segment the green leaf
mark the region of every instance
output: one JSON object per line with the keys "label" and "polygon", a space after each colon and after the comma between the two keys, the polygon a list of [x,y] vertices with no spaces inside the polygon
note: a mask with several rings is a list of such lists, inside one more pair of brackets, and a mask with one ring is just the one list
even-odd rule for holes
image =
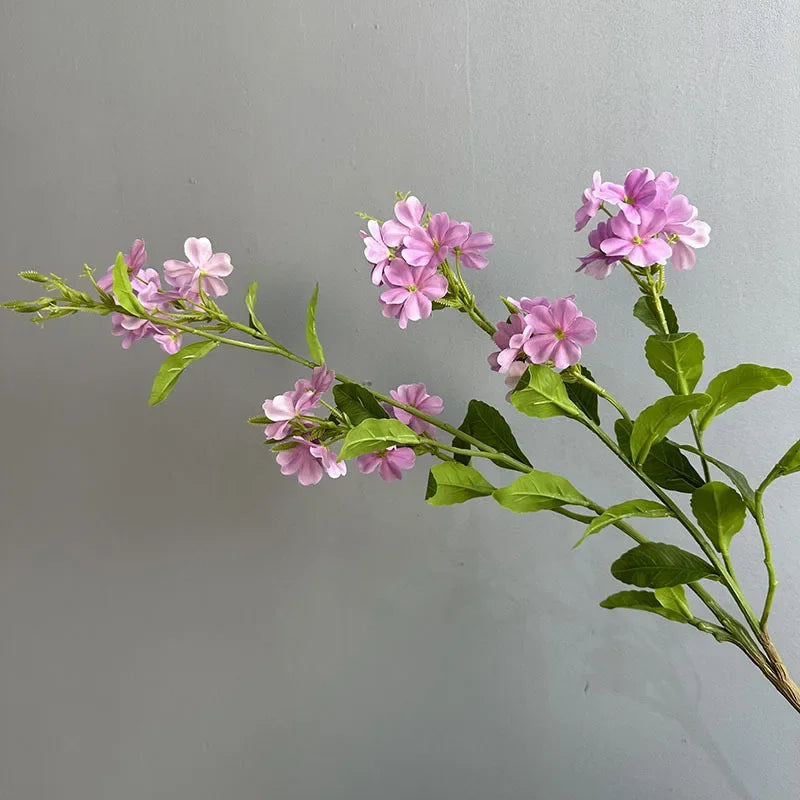
{"label": "green leaf", "polygon": [[644,462],[652,446],[666,437],[667,433],[689,416],[692,412],[705,406],[709,403],[709,397],[704,394],[691,394],[666,397],[660,399],[642,411],[634,423],[630,439],[631,457],[637,465]]}
{"label": "green leaf", "polygon": [[657,502],[644,499],[636,499],[613,505],[608,508],[588,525],[582,537],[573,547],[578,547],[587,537],[596,533],[606,527],[624,519],[632,517],[649,518],[659,518],[672,516],[671,512],[664,506]]}
{"label": "green leaf", "polygon": [[[648,296],[641,296],[637,301],[634,307],[633,313],[635,317],[641,321],[651,330],[657,334],[663,334],[664,332],[656,311],[655,303],[652,297]],[[677,318],[674,310],[672,306],[666,298],[661,297],[661,303],[663,312],[666,319],[669,333],[677,333],[679,329]]]}
{"label": "green leaf", "polygon": [[[704,480],[673,441],[665,439],[652,446],[649,454],[639,469],[661,487],[672,491],[690,493],[703,484]],[[630,459],[630,439],[633,423],[619,418],[615,423],[615,432],[620,448],[626,456]]]}
{"label": "green leaf", "polygon": [[493,495],[499,504],[517,513],[530,512],[557,508],[566,504],[585,506],[590,502],[566,479],[551,473],[534,470],[521,476],[508,486],[495,490]]}
{"label": "green leaf", "polygon": [[245,299],[245,303],[248,313],[250,326],[266,336],[266,330],[258,318],[255,311],[255,307],[257,296],[258,282],[252,282],[248,287]]}
{"label": "green leaf", "polygon": [[[598,412],[598,395],[589,388],[579,382],[569,381],[564,381],[567,394],[570,400],[590,419],[598,425],[600,424],[600,420]],[[591,372],[584,365],[579,365],[582,374],[590,380],[594,380]]]}
{"label": "green leaf", "polygon": [[473,498],[492,495],[494,488],[475,468],[455,462],[445,462],[433,466],[430,471],[425,499],[429,504],[439,506],[461,503]]}
{"label": "green leaf", "polygon": [[357,384],[338,384],[333,387],[333,393],[336,405],[347,417],[353,425],[357,425],[367,419],[375,418],[382,419],[390,416],[369,390]]}
{"label": "green leaf", "polygon": [[753,507],[755,503],[755,493],[745,476],[735,468],[706,453],[702,453],[697,447],[686,445],[679,445],[680,449],[690,452],[696,455],[705,457],[705,460],[714,465],[729,478],[741,495],[748,507]]}
{"label": "green leaf", "polygon": [[785,476],[800,471],[800,440],[789,449],[779,461],[775,468],[779,476]]}
{"label": "green leaf", "polygon": [[[458,430],[476,438],[500,452],[513,458],[528,466],[532,466],[530,462],[520,448],[510,427],[499,411],[487,403],[474,399],[469,401],[467,413]],[[453,441],[453,447],[470,448],[469,443],[457,437]],[[461,463],[469,463],[469,457],[459,454],[455,458]]]}
{"label": "green leaf", "polygon": [[385,449],[393,445],[418,445],[421,440],[409,427],[396,419],[366,419],[347,433],[340,451],[339,460],[351,459],[357,456]]}
{"label": "green leaf", "polygon": [[666,587],[655,589],[654,594],[656,598],[663,607],[680,615],[685,621],[689,621],[694,618],[686,598],[684,587],[680,585],[672,587]]}
{"label": "green leaf", "polygon": [[320,364],[324,362],[324,352],[316,331],[316,313],[319,291],[319,284],[316,284],[315,289],[308,304],[306,326],[306,338],[309,351],[312,360]]}
{"label": "green leaf", "polygon": [[646,591],[626,590],[611,595],[600,603],[601,607],[609,609],[623,608],[647,611],[677,622],[687,622],[683,614],[672,609],[663,606],[654,593]]}
{"label": "green leaf", "polygon": [[746,515],[746,506],[739,494],[726,484],[716,481],[712,481],[697,489],[692,495],[691,504],[692,510],[698,522],[716,549],[721,553],[727,553],[732,537],[743,528]]}
{"label": "green leaf", "polygon": [[117,304],[129,313],[134,316],[140,317],[145,311],[134,294],[131,286],[128,269],[123,254],[119,251],[114,264],[112,273],[113,283],[113,290]]}
{"label": "green leaf", "polygon": [[149,401],[149,406],[154,406],[167,398],[174,388],[183,371],[193,362],[205,356],[218,346],[218,342],[210,341],[202,341],[187,345],[176,353],[168,357],[162,364],[154,380]]}
{"label": "green leaf", "polygon": [[701,431],[705,430],[713,419],[735,405],[745,401],[759,392],[770,390],[778,386],[786,386],[792,381],[792,375],[785,370],[745,363],[723,372],[711,380],[706,391],[712,401],[698,417],[698,424]]}
{"label": "green leaf", "polygon": [[521,377],[516,389],[511,393],[510,399],[513,405],[521,412],[531,417],[542,418],[548,418],[558,416],[579,417],[581,413],[578,407],[569,399],[564,384],[559,375],[550,368],[544,365],[531,365]]}
{"label": "green leaf", "polygon": [[704,349],[702,341],[696,334],[687,332],[665,335],[656,335],[648,337],[645,347],[647,361],[657,376],[666,382],[674,394],[686,395],[693,392],[703,372]]}
{"label": "green leaf", "polygon": [[655,542],[648,542],[639,545],[620,556],[611,566],[612,575],[622,582],[644,588],[653,588],[672,587],[710,577],[716,578],[716,574],[712,566],[697,556],[674,545]]}

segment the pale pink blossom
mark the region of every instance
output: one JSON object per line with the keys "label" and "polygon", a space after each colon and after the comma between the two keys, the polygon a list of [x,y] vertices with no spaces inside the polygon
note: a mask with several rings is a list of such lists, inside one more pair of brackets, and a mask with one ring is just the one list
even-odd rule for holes
{"label": "pale pink blossom", "polygon": [[[425,384],[416,383],[414,384],[404,384],[390,391],[390,396],[396,401],[412,407],[430,416],[439,415],[443,409],[443,401],[441,397],[428,394]],[[432,424],[413,415],[409,412],[386,403],[385,408],[388,413],[408,426],[418,434],[433,434],[435,428]]]}
{"label": "pale pink blossom", "polygon": [[447,280],[439,274],[435,266],[419,267],[413,270],[402,258],[395,258],[384,271],[384,281],[389,288],[380,295],[380,301],[383,305],[382,315],[389,318],[397,318],[400,328],[405,329],[409,321],[415,321],[428,318],[432,310],[432,302],[443,297],[448,291]]}
{"label": "pale pink blossom", "polygon": [[359,470],[363,473],[372,473],[377,469],[380,476],[384,481],[402,480],[402,472],[412,469],[415,463],[416,457],[413,449],[406,447],[399,447],[393,446],[384,450],[371,453],[360,456],[356,459]]}
{"label": "pale pink blossom", "polygon": [[606,255],[619,258],[626,257],[633,265],[642,267],[657,263],[664,264],[671,254],[671,248],[665,239],[659,236],[666,222],[666,216],[663,211],[653,211],[649,209],[641,209],[640,224],[631,222],[620,214],[613,218],[610,224],[613,235],[602,242],[599,249]]}
{"label": "pale pink blossom", "polygon": [[557,369],[563,369],[579,362],[582,353],[581,347],[593,343],[596,337],[596,325],[591,319],[582,316],[576,305],[568,297],[554,300],[549,307],[541,306],[533,309],[525,318],[526,325],[532,328],[534,335],[524,343],[524,352],[534,364],[552,362]]}
{"label": "pale pink blossom", "polygon": [[181,291],[203,292],[210,297],[219,297],[227,294],[228,288],[223,278],[231,274],[233,269],[229,255],[225,253],[214,253],[209,239],[204,237],[200,238],[191,237],[186,240],[184,250],[188,261],[169,260],[164,262],[165,278],[170,285]]}
{"label": "pale pink blossom", "polygon": [[450,254],[454,248],[463,245],[470,233],[470,228],[469,224],[452,221],[446,213],[442,212],[432,216],[427,228],[417,227],[411,230],[403,240],[404,248],[403,257],[407,264],[416,267],[438,267]]}
{"label": "pale pink blossom", "polygon": [[[145,242],[141,239],[135,239],[128,253],[123,255],[125,263],[128,268],[129,276],[132,280],[145,265],[147,260],[147,253],[145,247]],[[104,291],[110,293],[113,288],[113,265],[107,268],[106,274],[100,278],[97,282],[99,288]]]}

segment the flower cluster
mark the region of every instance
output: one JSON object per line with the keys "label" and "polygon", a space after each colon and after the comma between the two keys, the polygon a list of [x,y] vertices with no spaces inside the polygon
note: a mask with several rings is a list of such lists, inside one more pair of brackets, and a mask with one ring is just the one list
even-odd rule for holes
{"label": "flower cluster", "polygon": [[276,459],[284,475],[296,474],[300,483],[305,486],[319,483],[325,473],[334,479],[346,474],[346,463],[337,461],[337,456],[324,442],[331,431],[336,434],[338,427],[335,423],[314,416],[310,413],[321,405],[322,397],[333,385],[335,373],[323,365],[314,369],[310,380],[301,379],[296,382],[293,390],[264,401],[263,408],[266,416],[269,421],[264,430],[266,438],[276,443],[277,454]]}
{"label": "flower cluster", "polygon": [[[698,219],[698,209],[690,204],[686,196],[674,194],[679,182],[669,171],[655,175],[651,169],[633,169],[627,175],[623,185],[601,181],[600,172],[594,172],[592,185],[583,192],[582,203],[575,214],[575,230],[580,232],[602,209],[610,218],[600,222],[588,237],[592,252],[580,258],[579,270],[597,279],[605,279],[622,260],[632,267],[642,268],[657,264],[663,265],[669,260],[679,270],[691,269],[695,265],[696,257],[694,250],[708,245],[710,229],[708,224]],[[605,204],[618,207],[618,213],[613,216]]]}
{"label": "flower cluster", "polygon": [[373,265],[371,276],[373,285],[385,287],[379,298],[384,317],[397,319],[400,327],[405,329],[409,321],[428,319],[433,309],[433,303],[445,297],[450,289],[450,266],[447,259],[453,258],[455,266],[481,270],[489,263],[484,254],[494,243],[490,233],[474,232],[470,223],[451,220],[448,214],[443,212],[430,215],[423,204],[413,195],[399,200],[394,207],[394,218],[382,223],[374,219],[367,221],[368,232],[361,232],[365,247],[364,253],[368,262]]}
{"label": "flower cluster", "polygon": [[574,296],[549,301],[543,297],[514,299],[508,298],[508,303],[520,310],[510,315],[507,321],[498,323],[493,339],[499,350],[490,354],[488,361],[492,370],[506,374],[506,385],[513,389],[529,364],[551,364],[558,369],[564,369],[579,362],[582,354],[582,347],[593,343],[596,337],[596,326],[593,320],[582,315],[573,301]]}
{"label": "flower cluster", "polygon": [[[136,239],[124,258],[133,292],[142,306],[149,314],[162,316],[176,314],[201,303],[203,294],[208,297],[224,296],[229,290],[223,278],[229,275],[233,269],[228,253],[214,253],[208,238],[192,238],[186,240],[184,247],[187,261],[167,260],[164,264],[164,278],[170,289],[163,289],[159,271],[146,267],[147,255],[144,240]],[[167,354],[174,354],[181,348],[181,330],[122,313],[112,313],[112,334],[122,337],[122,347],[127,350],[137,340],[153,337]],[[97,282],[99,289],[113,295],[113,266]]]}
{"label": "flower cluster", "polygon": [[[333,386],[335,374],[323,365],[313,370],[311,380],[301,379],[296,382],[294,389],[264,401],[263,408],[268,422],[264,430],[266,438],[276,444],[276,459],[284,475],[296,474],[300,483],[305,486],[319,483],[325,473],[333,479],[347,474],[346,466],[331,449],[331,445],[342,436],[342,425],[332,417],[325,419],[313,416],[312,412],[324,404],[321,397]],[[402,472],[412,468],[417,460],[414,448],[405,446],[392,446],[359,456],[355,460],[361,473],[377,472],[384,481],[401,480]],[[441,397],[429,394],[424,384],[403,384],[390,392],[392,399],[430,416],[441,413],[444,407]],[[408,411],[387,403],[384,407],[387,413],[407,425],[418,434],[432,436],[433,426]]]}

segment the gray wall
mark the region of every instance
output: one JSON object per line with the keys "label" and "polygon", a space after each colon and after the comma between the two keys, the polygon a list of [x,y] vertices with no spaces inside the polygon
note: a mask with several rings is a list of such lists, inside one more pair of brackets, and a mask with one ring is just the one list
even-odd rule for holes
{"label": "gray wall", "polygon": [[[423,505],[424,466],[395,486],[358,474],[305,491],[279,471],[246,418],[298,376],[291,365],[236,352],[218,352],[191,371],[167,404],[151,411],[145,402],[162,354],[149,342],[123,353],[102,319],[69,319],[41,333],[19,316],[1,315],[3,476],[0,482],[0,797],[12,800],[180,800],[524,799],[663,800],[667,798],[781,800],[800,793],[798,718],[744,658],[691,630],[596,606],[615,586],[607,566],[628,544],[610,531],[572,553],[578,530],[562,518],[506,514],[488,501],[444,510]],[[332,365],[384,388],[419,379],[446,398],[448,419],[457,424],[470,395],[502,404],[503,386],[484,366],[488,343],[461,316],[442,314],[403,333],[379,316],[352,209],[386,214],[399,187],[496,234],[491,266],[473,282],[487,309],[499,318],[498,294],[577,294],[601,332],[587,362],[635,410],[661,392],[640,356],[645,332],[629,315],[635,294],[624,274],[600,284],[572,273],[585,239],[570,232],[575,202],[595,167],[611,178],[638,164],[675,171],[714,231],[694,273],[670,276],[669,291],[686,328],[699,330],[707,345],[707,374],[750,360],[800,371],[796,215],[800,168],[798,50],[800,16],[797,2],[455,2],[159,2],[6,0],[0,6],[1,296],[22,295],[15,271],[29,265],[76,277],[84,260],[102,268],[137,235],[146,238],[153,263],[179,255],[185,236],[206,234],[235,260],[230,307],[235,310],[250,279],[262,281],[262,315],[274,332],[300,349],[305,302],[315,281],[321,282],[320,326]],[[759,476],[799,436],[797,389],[777,391],[721,418],[708,437],[708,448]],[[558,420],[524,425],[519,436],[538,465],[562,472],[603,503],[643,495],[580,430]],[[800,561],[794,481],[772,490],[769,512],[781,580],[772,629],[788,663],[799,673]],[[734,545],[748,591],[764,591],[756,533],[749,528]],[[647,532],[669,538],[669,525],[654,520]]]}

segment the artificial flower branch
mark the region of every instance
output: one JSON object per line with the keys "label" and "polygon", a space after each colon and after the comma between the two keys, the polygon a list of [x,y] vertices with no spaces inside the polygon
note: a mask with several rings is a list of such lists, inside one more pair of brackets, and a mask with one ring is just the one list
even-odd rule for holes
{"label": "artificial flower branch", "polygon": [[[473,399],[459,428],[442,421],[443,400],[420,383],[402,384],[387,395],[328,369],[316,328],[317,290],[307,308],[306,335],[310,358],[291,351],[270,335],[255,313],[257,284],[250,285],[245,300],[250,324],[232,321],[214,300],[228,293],[225,279],[233,269],[228,254],[214,252],[208,239],[189,238],[185,244],[186,261],[166,260],[163,275],[148,266],[144,243],[139,239],[98,281],[85,269],[99,299],[70,287],[59,276],[27,272],[20,275],[57,295],[5,305],[43,321],[84,311],[109,316],[125,350],[141,339],[154,339],[168,355],[153,383],[151,405],[165,400],[188,365],[223,345],[284,357],[312,371],[290,390],[263,402],[264,415],[249,420],[262,426],[283,474],[296,476],[303,486],[346,475],[348,462],[387,481],[399,480],[423,456],[433,456],[425,500],[434,505],[449,505],[487,496],[518,514],[547,510],[586,526],[579,543],[608,527],[615,527],[637,544],[611,564],[612,575],[633,588],[610,595],[601,606],[648,611],[674,622],[685,623],[741,649],[798,712],[800,696],[766,630],[777,584],[762,497],[773,480],[800,471],[800,441],[791,447],[755,491],[739,471],[704,452],[703,433],[715,417],[757,393],[790,383],[791,375],[779,369],[744,363],[713,378],[704,392],[695,391],[702,373],[703,345],[695,333],[680,332],[675,311],[665,297],[665,263],[684,271],[695,266],[695,250],[708,244],[710,229],[684,195],[676,195],[677,177],[633,169],[622,184],[604,183],[596,172],[574,218],[579,231],[602,210],[606,217],[589,234],[590,254],[580,258],[579,270],[597,279],[606,278],[619,266],[630,274],[641,293],[633,314],[652,331],[644,347],[648,364],[672,391],[633,417],[582,362],[582,349],[595,341],[596,324],[577,309],[573,296],[551,300],[541,297],[501,298],[509,314],[495,325],[479,307],[463,273],[486,268],[493,238],[443,213],[432,214],[415,196],[398,194],[392,219],[382,221],[365,213],[364,249],[384,317],[395,319],[401,329],[449,307],[467,315],[499,348],[488,357],[490,369],[505,375],[509,401],[520,413],[532,418],[568,417],[589,430],[644,484],[655,500],[635,499],[605,507],[588,498],[563,477],[534,468],[499,410]],[[729,544],[750,513],[763,543],[768,586],[761,617],[757,617],[738,583]],[[702,556],[645,537],[629,523],[630,518],[674,518],[694,541]],[[516,481],[496,488],[471,464],[477,459],[517,473]],[[704,580],[724,586],[744,620],[740,622],[711,595]],[[696,447],[673,442],[667,435],[685,419],[690,422]],[[615,409],[614,438],[603,428],[597,408],[600,399]],[[686,600],[687,587],[711,613],[715,622],[696,617]],[[694,522],[669,493],[690,494]],[[683,453],[699,456],[702,476]],[[711,481],[710,464],[729,481]],[[198,341],[182,346],[183,335],[196,336]],[[254,341],[230,338],[232,330]]]}

